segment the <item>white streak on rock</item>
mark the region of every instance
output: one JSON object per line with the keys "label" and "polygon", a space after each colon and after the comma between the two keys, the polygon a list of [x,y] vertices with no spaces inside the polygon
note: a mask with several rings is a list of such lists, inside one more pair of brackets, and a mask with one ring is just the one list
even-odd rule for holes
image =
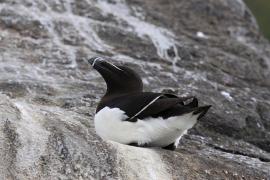
{"label": "white streak on rock", "polygon": [[[136,17],[131,15],[129,7],[123,2],[125,1],[118,1],[115,3],[110,3],[106,1],[99,0],[97,6],[102,10],[104,14],[111,14],[115,16],[115,17],[128,23],[131,28],[132,28],[131,31],[134,31],[139,37],[144,38],[150,38],[157,50],[158,55],[162,58],[175,61],[180,60],[180,57],[178,56],[177,49],[175,46],[177,43],[174,39],[174,34],[170,31],[166,29],[152,24],[145,21],[143,21]],[[175,55],[175,57],[169,57],[167,51],[171,48],[173,48]]]}
{"label": "white streak on rock", "polygon": [[152,180],[157,180],[172,179],[171,175],[168,171],[168,167],[166,165],[162,160],[160,156],[156,150],[154,149],[145,148],[141,148],[124,145],[114,142],[109,142],[115,147],[117,151],[117,155],[119,163],[122,165],[121,170],[123,172],[130,172],[128,173],[127,173],[125,179],[129,179]]}
{"label": "white streak on rock", "polygon": [[46,148],[48,137],[50,133],[43,128],[41,123],[43,117],[33,111],[35,109],[26,103],[22,102],[15,102],[15,104],[18,109],[21,113],[21,120],[17,125],[17,131],[19,139],[21,143],[21,145],[19,149],[18,147],[17,160],[17,165],[21,168],[28,168],[35,167],[35,163],[39,160],[40,156],[43,154]]}
{"label": "white streak on rock", "polygon": [[[76,55],[77,48],[64,43],[59,36],[55,30],[55,22],[60,21],[66,21],[71,23],[76,30],[79,36],[83,37],[85,42],[84,43],[88,45],[91,49],[99,51],[104,51],[109,50],[112,48],[105,43],[98,37],[97,33],[93,30],[93,26],[96,22],[88,18],[80,16],[74,15],[72,12],[70,4],[74,1],[70,0],[65,4],[67,11],[64,13],[58,13],[52,10],[50,6],[45,3],[43,4],[46,6],[47,12],[43,12],[33,6],[30,10],[23,6],[18,6],[18,11],[17,13],[21,16],[29,16],[29,18],[33,18],[38,20],[48,31],[51,37],[52,41],[51,46],[51,50],[54,51],[56,47],[68,54],[67,55],[71,63],[66,66],[69,68],[77,68]],[[12,9],[12,7],[7,6],[6,9]],[[0,10],[2,7],[0,5]]]}
{"label": "white streak on rock", "polygon": [[200,38],[204,39],[208,39],[209,37],[202,32],[198,31],[196,34],[197,37]]}
{"label": "white streak on rock", "polygon": [[227,100],[232,101],[233,101],[233,99],[230,94],[231,93],[229,93],[225,91],[221,91],[221,93]]}

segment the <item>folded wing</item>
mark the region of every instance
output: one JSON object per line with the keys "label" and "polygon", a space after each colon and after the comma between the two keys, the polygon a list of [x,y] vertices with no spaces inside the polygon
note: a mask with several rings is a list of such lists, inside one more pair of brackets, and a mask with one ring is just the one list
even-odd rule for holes
{"label": "folded wing", "polygon": [[126,112],[129,118],[125,121],[135,122],[139,119],[142,120],[148,117],[161,117],[165,118],[173,116],[176,116],[198,110],[198,102],[197,98],[193,97],[178,97],[174,95],[170,94],[143,92],[145,93],[138,93],[128,96],[128,98],[122,97],[118,97],[121,98],[121,101],[114,100],[115,104],[109,104],[109,107],[114,108],[112,107],[117,107]]}

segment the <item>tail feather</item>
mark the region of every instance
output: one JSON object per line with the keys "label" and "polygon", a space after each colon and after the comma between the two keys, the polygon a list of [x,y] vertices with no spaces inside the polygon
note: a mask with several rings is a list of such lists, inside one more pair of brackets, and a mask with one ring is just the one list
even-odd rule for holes
{"label": "tail feather", "polygon": [[185,108],[186,107],[195,108],[193,107],[198,107],[198,99],[196,97],[192,97],[190,102],[189,102],[185,104],[185,101],[184,103]]}
{"label": "tail feather", "polygon": [[196,108],[196,109],[197,110],[193,111],[193,115],[195,115],[199,114],[198,118],[196,119],[199,119],[203,117],[207,112],[211,106],[212,105],[206,105],[208,106],[204,106]]}

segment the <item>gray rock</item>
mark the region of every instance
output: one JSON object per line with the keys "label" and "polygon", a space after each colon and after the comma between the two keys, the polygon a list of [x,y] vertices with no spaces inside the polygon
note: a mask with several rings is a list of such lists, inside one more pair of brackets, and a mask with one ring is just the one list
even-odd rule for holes
{"label": "gray rock", "polygon": [[[98,0],[66,1],[0,0],[0,175],[0,179],[215,179],[270,179],[270,49],[269,42],[262,37],[253,16],[241,0],[172,0],[168,1],[162,0],[151,1],[137,0]],[[212,104],[213,106],[207,115],[181,139],[180,145],[174,152],[153,148],[138,148],[101,140],[94,132],[93,117],[97,103],[105,91],[105,84],[100,75],[89,66],[85,59],[96,55],[111,58],[114,63],[123,64],[135,69],[143,78],[146,91],[169,92],[181,95],[196,95],[200,100],[200,104]]]}

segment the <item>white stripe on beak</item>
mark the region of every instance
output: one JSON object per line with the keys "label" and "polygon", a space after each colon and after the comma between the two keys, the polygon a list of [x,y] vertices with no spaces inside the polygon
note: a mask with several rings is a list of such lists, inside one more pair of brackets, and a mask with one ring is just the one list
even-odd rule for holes
{"label": "white stripe on beak", "polygon": [[97,60],[102,60],[104,59],[100,57],[96,57],[98,58],[95,58],[92,64],[93,68]]}

